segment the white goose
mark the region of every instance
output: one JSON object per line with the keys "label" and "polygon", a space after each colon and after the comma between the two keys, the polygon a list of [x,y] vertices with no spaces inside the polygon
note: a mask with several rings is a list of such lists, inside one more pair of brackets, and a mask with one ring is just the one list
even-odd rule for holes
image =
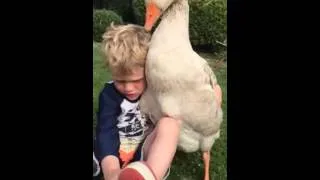
{"label": "white goose", "polygon": [[146,16],[145,29],[150,31],[153,26],[162,14],[161,21],[153,34],[147,57],[146,70],[147,88],[141,99],[141,111],[150,115],[154,123],[163,116],[168,116],[182,119],[182,126],[179,139],[178,149],[188,152],[202,151],[205,170],[204,180],[209,180],[209,173],[210,151],[215,141],[219,137],[223,114],[220,104],[221,100],[221,89],[217,84],[217,80],[212,70],[206,61],[195,52],[193,50],[189,38],[189,6],[187,0],[145,0],[146,4]]}

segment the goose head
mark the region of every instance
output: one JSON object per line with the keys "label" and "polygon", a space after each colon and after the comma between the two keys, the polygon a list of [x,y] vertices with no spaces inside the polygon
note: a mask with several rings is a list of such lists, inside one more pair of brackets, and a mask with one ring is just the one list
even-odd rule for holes
{"label": "goose head", "polygon": [[144,26],[147,31],[151,31],[152,28],[164,11],[166,11],[169,7],[172,4],[176,1],[179,1],[177,0],[145,0],[146,8],[145,20],[145,24]]}

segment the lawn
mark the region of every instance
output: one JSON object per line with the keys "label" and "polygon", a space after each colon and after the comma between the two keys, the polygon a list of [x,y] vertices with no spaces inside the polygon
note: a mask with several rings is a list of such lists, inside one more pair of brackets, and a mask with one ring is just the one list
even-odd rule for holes
{"label": "lawn", "polygon": [[[206,59],[207,59],[212,68],[213,68],[223,92],[223,100],[224,120],[222,125],[221,136],[215,143],[211,152],[211,160],[210,169],[211,179],[218,180],[227,180],[227,67],[226,63],[219,61],[222,57],[220,56],[204,53],[199,54]],[[169,175],[168,180],[197,180],[201,179],[204,171],[202,159],[202,156],[200,152],[192,153],[187,154],[182,152],[177,152],[172,164],[170,176]],[[93,118],[93,129],[96,124],[96,111],[98,107],[98,97],[99,93],[103,87],[104,83],[110,80],[110,74],[103,65],[99,44],[95,43],[94,42],[93,47],[94,56],[93,61],[94,74],[93,77]]]}

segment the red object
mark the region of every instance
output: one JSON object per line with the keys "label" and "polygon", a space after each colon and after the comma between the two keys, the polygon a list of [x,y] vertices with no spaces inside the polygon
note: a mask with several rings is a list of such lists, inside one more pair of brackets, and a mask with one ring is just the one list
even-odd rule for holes
{"label": "red object", "polygon": [[[151,178],[153,175],[153,179],[157,179],[155,177],[155,175],[148,164],[147,163],[143,161],[139,161],[139,162],[130,163],[127,167],[122,170],[119,176],[119,180],[148,180],[150,179],[145,179],[145,176]],[[141,168],[142,165],[145,168]]]}

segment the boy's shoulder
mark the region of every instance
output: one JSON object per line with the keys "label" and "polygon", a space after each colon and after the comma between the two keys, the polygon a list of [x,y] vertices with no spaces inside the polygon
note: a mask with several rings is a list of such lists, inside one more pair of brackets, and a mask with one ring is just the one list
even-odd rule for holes
{"label": "boy's shoulder", "polygon": [[108,81],[110,82],[106,82],[103,87],[102,90],[101,94],[102,93],[116,93],[116,88],[115,90],[114,82],[112,81]]}
{"label": "boy's shoulder", "polygon": [[100,93],[100,96],[105,97],[112,98],[110,99],[116,100],[118,101],[123,99],[122,95],[116,90],[115,86],[113,81],[108,81],[110,82],[105,83]]}

